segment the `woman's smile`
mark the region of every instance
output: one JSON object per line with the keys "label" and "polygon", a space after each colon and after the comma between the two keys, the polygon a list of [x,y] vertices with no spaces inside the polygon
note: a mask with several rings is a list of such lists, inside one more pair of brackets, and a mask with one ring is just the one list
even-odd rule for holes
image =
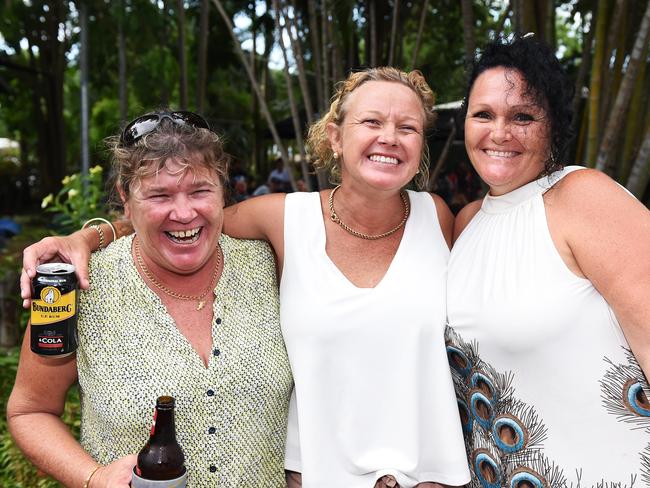
{"label": "woman's smile", "polygon": [[199,239],[201,231],[204,228],[201,226],[193,229],[173,231],[164,231],[165,233],[173,242],[181,244],[191,244],[195,242]]}

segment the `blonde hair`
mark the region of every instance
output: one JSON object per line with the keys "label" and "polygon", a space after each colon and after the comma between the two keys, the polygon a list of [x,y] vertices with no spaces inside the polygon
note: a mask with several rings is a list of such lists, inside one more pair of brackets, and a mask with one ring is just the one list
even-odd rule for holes
{"label": "blonde hair", "polygon": [[425,135],[426,131],[432,127],[436,117],[433,107],[436,97],[419,70],[407,72],[391,67],[377,67],[351,73],[345,80],[338,83],[336,87],[336,92],[332,98],[328,112],[309,128],[307,140],[307,146],[313,158],[313,166],[317,169],[323,169],[328,171],[331,183],[340,183],[341,174],[339,163],[335,157],[327,133],[327,127],[330,122],[340,126],[346,116],[345,103],[351,93],[366,82],[373,81],[382,81],[399,83],[411,89],[418,97],[422,105],[425,118],[424,123],[423,144],[419,172],[413,180],[419,190],[427,187],[429,173],[429,153]]}
{"label": "blonde hair", "polygon": [[143,178],[156,174],[164,169],[169,170],[168,165],[172,160],[181,167],[173,171],[180,179],[188,171],[201,167],[215,172],[224,192],[227,188],[228,169],[230,158],[224,150],[221,138],[211,130],[194,127],[188,124],[181,125],[163,119],[156,130],[144,136],[128,147],[122,143],[119,136],[108,137],[105,142],[112,154],[112,186],[111,203],[118,208],[122,206],[119,190],[127,200],[136,185]]}

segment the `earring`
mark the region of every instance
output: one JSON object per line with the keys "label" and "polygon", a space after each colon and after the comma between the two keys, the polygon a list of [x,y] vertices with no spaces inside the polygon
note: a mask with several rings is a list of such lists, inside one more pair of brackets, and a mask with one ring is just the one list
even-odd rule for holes
{"label": "earring", "polygon": [[333,153],[333,157],[334,159],[338,159],[339,156],[337,152],[335,150]]}

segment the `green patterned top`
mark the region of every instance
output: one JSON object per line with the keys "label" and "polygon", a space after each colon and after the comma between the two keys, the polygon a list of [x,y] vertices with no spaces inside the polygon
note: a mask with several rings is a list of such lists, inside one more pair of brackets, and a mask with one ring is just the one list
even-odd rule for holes
{"label": "green patterned top", "polygon": [[208,367],[177,328],[160,299],[139,276],[131,255],[132,236],[120,239],[92,257],[90,267],[91,290],[81,293],[79,312],[79,345],[77,363],[81,397],[81,445],[99,462],[105,464],[125,455],[138,452],[148,439],[156,398],[163,394],[175,397],[177,438],[185,453],[189,487],[285,487],[283,462],[288,404],[293,382],[279,323],[278,295],[273,256],[267,243],[239,240],[222,235],[220,242],[224,258],[224,270],[215,290],[214,315],[212,326],[213,348]]}

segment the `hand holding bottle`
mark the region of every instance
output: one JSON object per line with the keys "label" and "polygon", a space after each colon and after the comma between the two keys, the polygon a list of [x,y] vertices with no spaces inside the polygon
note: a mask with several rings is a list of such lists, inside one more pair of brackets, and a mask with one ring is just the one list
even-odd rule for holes
{"label": "hand holding bottle", "polygon": [[167,396],[162,396],[157,399],[153,425],[151,431],[150,438],[137,456],[137,464],[133,469],[132,488],[182,488],[186,486],[187,475],[184,463],[184,454],[176,439],[174,415],[175,401],[173,397]]}
{"label": "hand holding bottle", "polygon": [[120,458],[110,464],[98,469],[92,476],[88,484],[88,488],[129,488],[132,475],[132,470],[137,458],[135,454]]}

